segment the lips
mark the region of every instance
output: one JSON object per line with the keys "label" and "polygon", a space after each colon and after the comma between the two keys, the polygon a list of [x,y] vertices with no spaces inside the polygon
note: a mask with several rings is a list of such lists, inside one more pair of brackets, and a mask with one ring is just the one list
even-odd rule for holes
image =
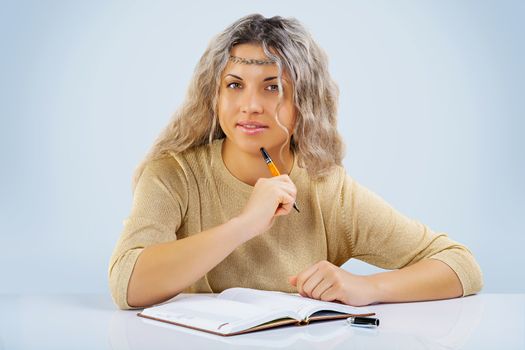
{"label": "lips", "polygon": [[237,123],[237,126],[241,126],[247,128],[255,129],[256,128],[268,128],[268,126],[262,123],[254,121],[242,121]]}
{"label": "lips", "polygon": [[243,121],[236,124],[236,128],[248,135],[255,135],[264,132],[267,128],[268,130],[268,126],[262,123],[253,121]]}

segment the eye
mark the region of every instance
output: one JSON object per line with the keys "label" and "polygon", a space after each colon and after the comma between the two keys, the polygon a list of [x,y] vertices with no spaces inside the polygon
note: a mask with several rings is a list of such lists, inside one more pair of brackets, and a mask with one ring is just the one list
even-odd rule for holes
{"label": "eye", "polygon": [[241,85],[240,84],[236,82],[233,82],[226,85],[227,88],[235,89],[240,88]]}
{"label": "eye", "polygon": [[267,89],[269,91],[274,91],[278,92],[279,88],[278,90],[278,85],[274,85],[276,84],[267,86],[266,90]]}

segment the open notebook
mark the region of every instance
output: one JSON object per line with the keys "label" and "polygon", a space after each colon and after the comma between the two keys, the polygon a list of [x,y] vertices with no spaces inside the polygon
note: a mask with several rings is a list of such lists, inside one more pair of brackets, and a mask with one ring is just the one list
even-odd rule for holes
{"label": "open notebook", "polygon": [[348,306],[340,303],[320,301],[291,294],[273,291],[266,291],[244,288],[230,288],[215,296],[193,294],[189,295],[184,295],[171,302],[144,309],[138,316],[207,332],[219,335],[228,336],[291,324],[304,325],[312,321],[346,318],[350,316],[370,316],[375,315],[364,308]]}

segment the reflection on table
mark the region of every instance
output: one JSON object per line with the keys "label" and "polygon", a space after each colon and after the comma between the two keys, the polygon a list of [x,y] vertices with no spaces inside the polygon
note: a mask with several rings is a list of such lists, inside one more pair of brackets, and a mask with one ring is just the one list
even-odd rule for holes
{"label": "reflection on table", "polygon": [[306,326],[290,326],[229,337],[223,337],[138,317],[136,311],[125,311],[117,310],[107,295],[22,296],[12,295],[0,296],[0,349],[121,349],[126,350],[176,348],[182,346],[186,349],[286,349],[394,349],[525,349],[525,294],[481,294],[473,297],[441,301],[376,305],[367,307],[376,313],[382,324],[377,329],[365,329],[348,326],[344,320],[313,323]]}

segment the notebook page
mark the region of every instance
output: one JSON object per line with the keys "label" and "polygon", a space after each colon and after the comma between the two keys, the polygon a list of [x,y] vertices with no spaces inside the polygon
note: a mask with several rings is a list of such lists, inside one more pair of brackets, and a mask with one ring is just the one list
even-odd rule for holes
{"label": "notebook page", "polygon": [[292,294],[274,291],[267,291],[244,288],[230,288],[218,295],[218,298],[239,301],[262,307],[266,309],[277,310],[294,310],[303,319],[318,311],[324,310],[328,310],[352,314],[358,314],[369,313],[365,308],[358,308],[338,303],[321,301]]}
{"label": "notebook page", "polygon": [[[357,307],[351,306],[336,302],[330,302],[311,299],[310,298],[311,302],[300,310],[300,314],[304,317],[308,317],[317,312],[322,311],[329,311],[355,315],[364,314],[368,314],[370,311],[363,307]],[[320,314],[328,315],[331,313],[329,312],[319,313],[318,317],[322,315]]]}
{"label": "notebook page", "polygon": [[311,299],[304,298],[298,295],[291,294],[275,291],[268,291],[245,288],[231,288],[224,291],[218,295],[218,298],[228,300],[234,300],[262,307],[266,309],[277,310],[292,310],[296,312],[305,307],[313,300]]}
{"label": "notebook page", "polygon": [[260,317],[261,314],[266,314],[268,311],[260,307],[230,300],[222,300],[214,297],[204,296],[193,296],[189,298],[185,298],[143,310],[141,314],[156,318],[216,332],[222,332],[225,324],[241,323],[246,319],[252,319]]}

